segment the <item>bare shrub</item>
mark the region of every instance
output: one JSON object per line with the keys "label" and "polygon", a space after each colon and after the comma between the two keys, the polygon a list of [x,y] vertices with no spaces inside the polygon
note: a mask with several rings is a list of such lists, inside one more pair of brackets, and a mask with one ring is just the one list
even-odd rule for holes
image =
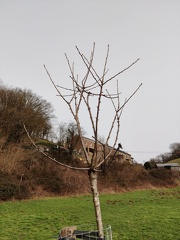
{"label": "bare shrub", "polygon": [[111,188],[116,186],[116,189],[123,188],[132,188],[137,186],[138,184],[141,185],[141,181],[143,177],[143,180],[147,174],[144,169],[140,165],[136,164],[131,165],[133,164],[115,162],[113,165],[112,170],[111,168],[104,177],[103,181],[104,181],[109,184],[110,187],[111,185]]}
{"label": "bare shrub", "polygon": [[164,186],[169,186],[174,185],[176,184],[178,179],[179,179],[179,174],[180,176],[179,172],[177,172],[172,170],[164,169],[153,169],[148,173],[152,176],[152,180],[151,182],[155,184],[157,186],[161,185]]}
{"label": "bare shrub", "polygon": [[47,159],[42,158],[40,159],[36,159],[36,161],[28,174],[32,184],[36,186],[41,186],[44,191],[58,195],[71,195],[83,193],[87,193],[89,189],[89,185],[88,178],[86,173],[77,171],[73,171],[71,170],[48,161]]}
{"label": "bare shrub", "polygon": [[178,183],[179,185],[178,181],[180,174],[179,172],[165,169],[159,169],[145,170],[141,165],[137,164],[129,165],[131,164],[123,164],[116,162],[115,162],[112,169],[110,167],[110,171],[106,173],[102,178],[101,176],[101,188],[102,192],[105,188],[107,193],[109,188],[112,191],[120,191],[126,189],[133,189],[155,187],[165,187],[176,186]]}
{"label": "bare shrub", "polygon": [[28,184],[25,183],[18,180],[15,176],[11,176],[7,174],[0,173],[0,200],[4,201],[6,200],[19,199],[24,199],[30,197],[30,190]]}
{"label": "bare shrub", "polygon": [[1,151],[0,158],[0,167],[2,172],[11,175],[14,173],[17,173],[19,169],[21,164],[20,164],[24,157],[24,153],[23,149],[15,145],[11,145],[5,150]]}

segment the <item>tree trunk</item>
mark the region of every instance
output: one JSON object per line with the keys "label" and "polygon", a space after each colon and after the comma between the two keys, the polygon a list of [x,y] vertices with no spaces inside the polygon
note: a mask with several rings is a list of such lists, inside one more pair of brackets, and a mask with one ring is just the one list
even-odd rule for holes
{"label": "tree trunk", "polygon": [[104,239],[103,225],[102,220],[101,210],[100,205],[99,194],[97,184],[97,173],[92,170],[89,170],[89,179],[91,187],[91,191],[92,191],[94,207],[96,218],[96,222],[99,235],[99,238]]}

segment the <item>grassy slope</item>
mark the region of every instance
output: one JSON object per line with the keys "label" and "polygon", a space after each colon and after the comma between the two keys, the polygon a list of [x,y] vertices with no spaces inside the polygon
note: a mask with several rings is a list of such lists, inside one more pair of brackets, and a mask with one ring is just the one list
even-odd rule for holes
{"label": "grassy slope", "polygon": [[180,165],[180,158],[178,158],[173,160],[172,160],[167,163],[179,163]]}
{"label": "grassy slope", "polygon": [[[180,193],[180,187],[174,189],[152,190],[147,190],[124,193],[120,194],[102,195],[101,198],[101,207],[102,209],[104,222],[112,226],[113,234],[113,240],[147,240],[172,240],[179,240],[179,232],[178,232],[180,220],[180,207],[179,203]],[[52,236],[58,235],[59,229],[65,226],[73,225],[90,224],[94,223],[94,214],[91,196],[80,196],[82,197],[51,198],[39,200],[35,200],[8,202],[1,203],[0,208],[1,213],[0,226],[0,240],[26,240],[45,240],[52,239]]]}

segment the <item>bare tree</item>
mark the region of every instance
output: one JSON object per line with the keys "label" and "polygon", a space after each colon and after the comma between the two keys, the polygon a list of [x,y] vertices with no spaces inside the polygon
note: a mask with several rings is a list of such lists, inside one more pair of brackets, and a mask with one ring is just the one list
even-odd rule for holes
{"label": "bare tree", "polygon": [[180,157],[180,143],[179,142],[175,142],[175,143],[170,144],[169,149],[171,150],[171,154],[176,156],[173,157],[177,158]]}
{"label": "bare tree", "polygon": [[[61,100],[65,102],[69,108],[72,115],[77,125],[79,135],[86,162],[86,167],[82,169],[66,165],[65,166],[73,169],[82,170],[86,170],[88,174],[92,193],[97,225],[100,240],[104,238],[102,217],[101,212],[98,188],[97,184],[98,174],[107,170],[112,163],[116,154],[120,148],[120,144],[118,144],[118,137],[120,129],[120,118],[123,108],[138,90],[142,84],[140,84],[137,88],[121,106],[120,103],[120,94],[118,84],[118,80],[115,84],[116,88],[116,93],[110,93],[106,86],[119,75],[134,65],[139,59],[138,59],[126,68],[111,77],[107,77],[107,64],[109,53],[109,44],[108,46],[104,64],[102,74],[98,74],[93,64],[95,49],[95,44],[94,42],[89,60],[76,46],[76,49],[84,65],[86,72],[81,80],[75,75],[74,66],[74,62],[71,66],[69,59],[65,53],[65,55],[69,68],[70,72],[71,88],[67,87],[56,85],[49,72],[45,66],[44,66],[47,73]],[[93,154],[89,155],[86,149],[82,133],[82,129],[81,126],[82,120],[80,116],[80,110],[84,109],[84,105],[87,111],[92,129],[94,142],[94,149]],[[110,101],[114,110],[108,133],[103,142],[99,139],[99,129],[102,122],[100,111],[103,111],[102,106],[103,101]],[[114,135],[114,138],[111,151],[108,150],[110,140]],[[106,165],[105,163],[109,158],[111,155],[111,160]],[[99,153],[98,146],[101,145],[101,150]],[[95,102],[95,108],[91,105]],[[104,163],[106,167],[101,168]],[[53,161],[57,160],[52,159]]]}
{"label": "bare tree", "polygon": [[0,128],[1,134],[5,136],[6,140],[4,144],[4,147],[11,143],[17,143],[21,141],[23,135],[26,134],[23,127],[22,123],[24,123],[28,129],[31,136],[43,137],[49,133],[52,127],[51,122],[53,110],[52,105],[45,100],[35,94],[30,90],[23,90],[19,88],[8,88],[2,85],[0,88]]}
{"label": "bare tree", "polygon": [[57,138],[58,140],[59,146],[63,146],[64,148],[67,138],[67,124],[65,122],[61,122],[58,127],[58,134]]}

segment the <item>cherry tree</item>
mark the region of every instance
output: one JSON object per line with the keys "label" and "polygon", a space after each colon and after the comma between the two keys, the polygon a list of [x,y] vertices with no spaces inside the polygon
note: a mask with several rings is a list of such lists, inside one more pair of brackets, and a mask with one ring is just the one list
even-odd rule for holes
{"label": "cherry tree", "polygon": [[[55,159],[51,158],[51,160],[55,161],[59,164],[71,169],[78,170],[87,171],[91,188],[93,200],[99,239],[104,239],[103,225],[98,188],[98,174],[108,170],[109,167],[112,163],[121,146],[118,142],[118,138],[120,129],[120,118],[124,107],[136,93],[142,84],[140,84],[134,92],[120,105],[120,94],[118,80],[114,82],[115,78],[130,68],[140,60],[138,59],[128,66],[111,77],[107,77],[108,70],[107,67],[109,52],[109,45],[108,45],[104,63],[101,75],[96,70],[94,66],[95,43],[94,42],[89,59],[76,47],[77,52],[83,63],[85,70],[86,70],[84,75],[80,80],[78,75],[75,74],[75,70],[74,63],[71,64],[67,54],[65,54],[70,73],[70,77],[71,87],[61,86],[56,84],[45,65],[44,67],[50,80],[57,92],[60,99],[66,103],[77,125],[80,140],[85,159],[86,166],[82,168],[68,165],[58,162]],[[84,111],[84,106],[86,109],[86,113],[88,116],[89,122],[92,129],[93,137],[94,140],[93,153],[88,155],[85,144],[82,131],[82,116],[81,111]],[[99,132],[100,126],[105,119],[101,119],[101,112],[107,110],[101,106],[104,101],[110,101],[114,113],[107,117],[111,118],[107,135],[104,138],[102,143],[99,139]],[[108,88],[109,84],[114,84],[116,91],[112,93]],[[113,143],[109,149],[109,144],[110,138]],[[99,151],[99,146],[101,147],[101,151]]]}

